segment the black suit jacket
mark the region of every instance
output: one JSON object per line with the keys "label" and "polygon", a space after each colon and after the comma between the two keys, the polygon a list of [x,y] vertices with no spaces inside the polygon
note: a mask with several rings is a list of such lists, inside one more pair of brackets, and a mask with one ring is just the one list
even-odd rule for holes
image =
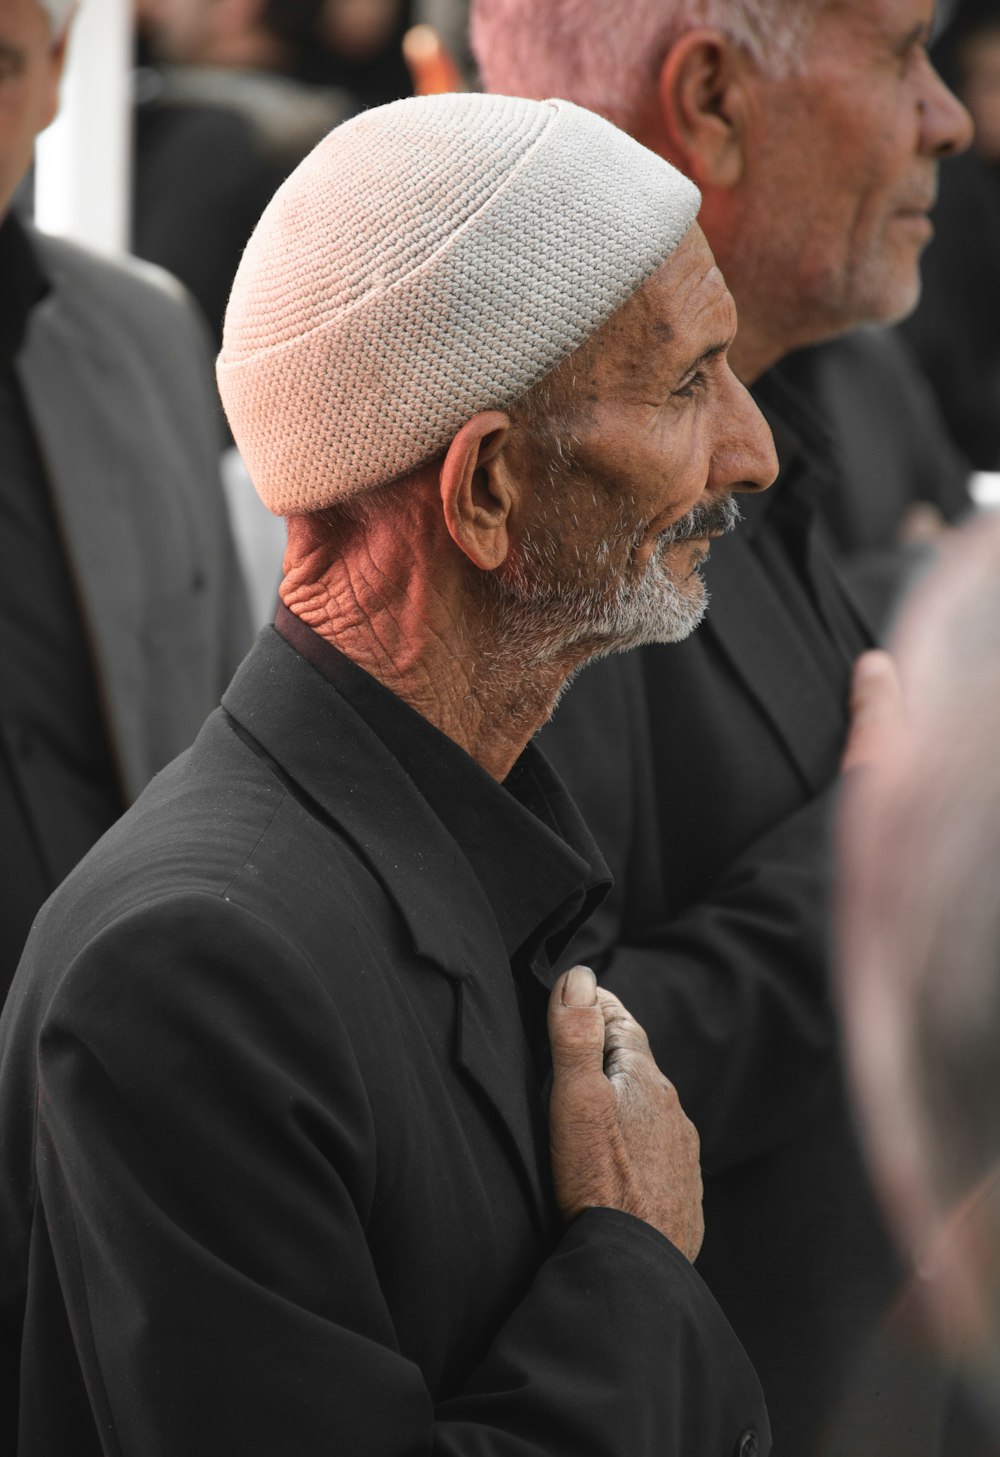
{"label": "black suit jacket", "polygon": [[712,597],[706,621],[689,640],[598,662],[583,671],[538,739],[575,797],[616,879],[615,890],[578,937],[567,959],[589,961],[646,1028],[656,1055],[702,1137],[707,1238],[698,1265],[747,1347],[765,1387],[777,1451],[807,1454],[844,1379],[856,1345],[876,1320],[894,1284],[895,1267],[853,1135],[840,1077],[836,1027],[828,996],[829,823],[846,723],[850,658],[869,643],[866,631],[808,522],[808,506],[824,480],[822,434],[776,381],[766,402],[783,468],[773,493],[746,501],[746,523],[714,545],[705,574]]}
{"label": "black suit jacket", "polygon": [[55,896],[34,931],[0,1027],[0,1213],[6,1244],[0,1275],[6,1414],[21,1400],[18,1436],[5,1414],[2,1450],[58,1457],[253,1454],[417,1454],[728,1457],[749,1428],[769,1447],[766,1413],[752,1368],[693,1267],[649,1225],[611,1210],[590,1210],[565,1230],[556,1221],[549,1185],[546,1122],[505,948],[484,890],[454,841],[372,728],[289,644],[267,629],[192,749],[161,775]]}

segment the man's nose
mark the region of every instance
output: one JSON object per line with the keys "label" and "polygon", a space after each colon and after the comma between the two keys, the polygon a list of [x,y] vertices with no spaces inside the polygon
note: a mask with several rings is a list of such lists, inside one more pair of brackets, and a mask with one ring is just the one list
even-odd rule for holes
{"label": "man's nose", "polygon": [[921,151],[926,155],[942,158],[958,154],[969,148],[974,132],[973,119],[964,105],[945,83],[927,58],[924,80],[918,100],[921,130]]}
{"label": "man's nose", "polygon": [[[771,431],[759,409],[746,388],[734,379],[737,393],[733,403],[730,437],[714,461],[720,476],[719,484],[730,490],[745,492],[756,492],[768,488],[777,477],[779,465]],[[722,480],[724,474],[728,479]]]}

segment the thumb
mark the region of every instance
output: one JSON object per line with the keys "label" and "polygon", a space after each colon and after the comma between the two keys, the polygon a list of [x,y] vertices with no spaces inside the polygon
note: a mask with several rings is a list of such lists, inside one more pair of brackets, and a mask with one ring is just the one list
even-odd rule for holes
{"label": "thumb", "polygon": [[597,996],[596,978],[590,967],[576,966],[559,978],[553,988],[549,1001],[548,1024],[554,1078],[585,1073],[602,1072],[605,1043],[605,1017]]}
{"label": "thumb", "polygon": [[855,665],[851,688],[850,709],[851,719],[847,743],[841,765],[842,772],[872,764],[891,752],[902,725],[902,695],[897,671],[892,657],[885,651],[873,650],[860,655]]}

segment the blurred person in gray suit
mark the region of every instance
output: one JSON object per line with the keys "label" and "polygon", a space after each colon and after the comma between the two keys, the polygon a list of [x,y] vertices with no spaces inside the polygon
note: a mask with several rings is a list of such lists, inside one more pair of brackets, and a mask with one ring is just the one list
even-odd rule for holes
{"label": "blurred person in gray suit", "polygon": [[0,665],[0,998],[5,992],[36,909],[159,768],[189,744],[249,643],[248,615],[219,481],[219,417],[202,327],[173,279],[144,265],[114,263],[25,226],[9,208],[14,191],[30,165],[35,137],[54,117],[73,3],[69,0],[0,0]]}

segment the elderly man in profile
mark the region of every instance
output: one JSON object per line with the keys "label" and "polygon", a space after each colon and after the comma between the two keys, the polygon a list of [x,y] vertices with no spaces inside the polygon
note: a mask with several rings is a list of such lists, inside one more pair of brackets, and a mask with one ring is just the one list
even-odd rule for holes
{"label": "elderly man in profile", "polygon": [[566,97],[603,113],[694,179],[704,194],[700,222],[736,301],[740,326],[730,359],[772,425],[781,468],[775,490],[746,504],[744,528],[719,544],[705,572],[712,603],[703,630],[675,649],[653,645],[583,672],[540,741],[576,799],[615,876],[615,890],[567,956],[587,960],[641,1021],[702,1137],[707,1235],[699,1267],[748,1348],[767,1392],[776,1447],[810,1453],[861,1341],[895,1288],[897,1273],[848,1116],[830,1002],[827,916],[831,800],[848,729],[851,664],[874,640],[824,548],[815,520],[818,496],[837,481],[823,422],[781,376],[782,355],[865,323],[896,320],[915,304],[939,161],[969,142],[969,118],[932,69],[926,53],[933,8],[928,0],[629,0],[610,17],[602,0],[474,0],[472,38],[483,79],[493,92]]}
{"label": "elderly man in profile", "polygon": [[769,432],[725,358],[735,330],[734,307],[697,224],[697,189],[606,122],[569,104],[468,96],[395,103],[335,129],[278,192],[251,239],[233,290],[218,374],[234,433],[265,503],[289,517],[283,603],[191,750],[169,767],[54,898],[31,936],[2,1028],[0,1225],[5,1451],[63,1457],[97,1454],[463,1454],[655,1457],[767,1452],[768,1420],[752,1368],[691,1263],[702,1238],[697,1140],[635,1022],[585,967],[556,978],[553,963],[604,887],[606,871],[573,806],[529,739],[580,662],[628,643],[685,637],[704,610],[699,562],[733,519],[732,492],[764,488],[776,469]]}

